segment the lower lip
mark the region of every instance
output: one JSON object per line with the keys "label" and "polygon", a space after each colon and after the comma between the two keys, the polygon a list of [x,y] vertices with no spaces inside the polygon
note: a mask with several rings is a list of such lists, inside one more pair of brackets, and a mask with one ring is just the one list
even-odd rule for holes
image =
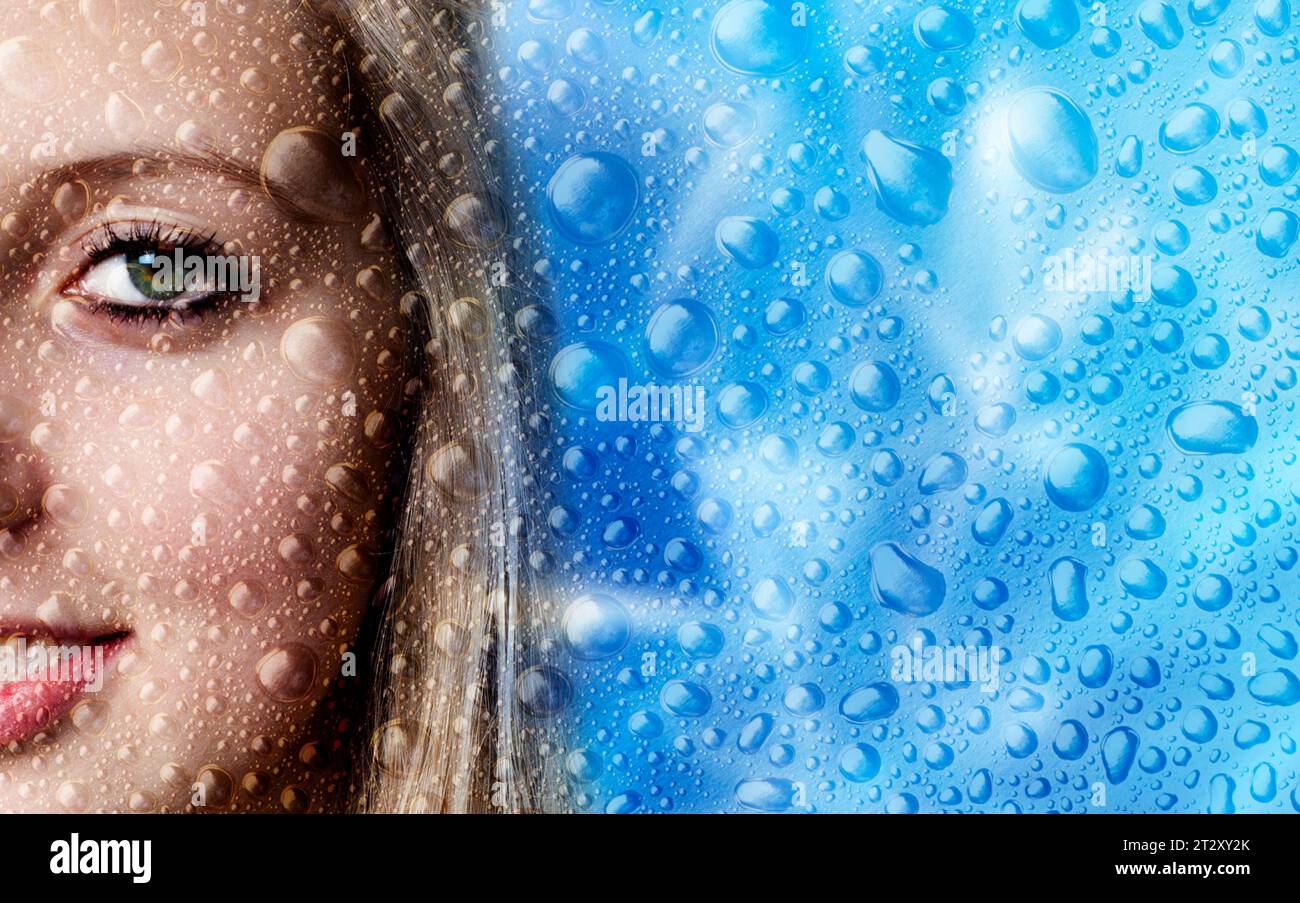
{"label": "lower lip", "polygon": [[[130,636],[124,635],[82,643],[70,642],[64,647],[79,650],[70,667],[67,663],[48,677],[0,682],[0,745],[27,740],[66,714],[89,693],[102,688],[109,663],[128,641]],[[0,661],[6,671],[15,667],[17,657],[0,651]]]}

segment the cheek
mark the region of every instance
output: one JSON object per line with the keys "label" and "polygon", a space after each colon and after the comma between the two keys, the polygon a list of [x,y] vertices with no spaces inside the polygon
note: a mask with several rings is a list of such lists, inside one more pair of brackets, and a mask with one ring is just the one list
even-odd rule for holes
{"label": "cheek", "polygon": [[82,615],[116,621],[136,632],[138,650],[124,666],[141,675],[131,690],[132,698],[154,708],[196,694],[205,708],[254,710],[276,717],[305,706],[335,681],[343,648],[354,639],[376,581],[392,502],[388,490],[396,463],[391,438],[405,375],[397,365],[404,357],[395,314],[381,310],[350,318],[311,314],[329,306],[304,299],[292,311],[249,317],[230,323],[226,338],[201,351],[179,354],[95,350],[60,338],[44,348],[45,363],[30,386],[40,390],[27,402],[33,463],[41,489],[40,516],[28,526],[23,549],[34,594],[67,592],[67,604],[85,606]]}

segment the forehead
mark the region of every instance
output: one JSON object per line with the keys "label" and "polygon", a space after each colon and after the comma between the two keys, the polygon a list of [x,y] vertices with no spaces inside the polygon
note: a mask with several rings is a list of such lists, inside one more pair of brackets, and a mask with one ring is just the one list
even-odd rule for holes
{"label": "forehead", "polygon": [[193,151],[212,150],[255,167],[265,145],[284,129],[309,126],[337,132],[343,125],[340,86],[346,83],[341,59],[331,52],[326,25],[301,3],[243,0],[65,0],[56,3],[9,0],[0,6],[0,163],[7,185],[20,183],[42,169],[154,147]]}

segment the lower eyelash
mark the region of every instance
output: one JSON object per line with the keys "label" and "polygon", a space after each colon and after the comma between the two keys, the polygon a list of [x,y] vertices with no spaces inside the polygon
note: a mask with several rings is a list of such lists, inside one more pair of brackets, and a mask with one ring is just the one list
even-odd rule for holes
{"label": "lower eyelash", "polygon": [[132,324],[151,322],[161,323],[175,316],[199,316],[198,312],[187,308],[162,306],[131,306],[114,304],[109,302],[94,300],[85,305],[93,314],[102,314],[114,322]]}

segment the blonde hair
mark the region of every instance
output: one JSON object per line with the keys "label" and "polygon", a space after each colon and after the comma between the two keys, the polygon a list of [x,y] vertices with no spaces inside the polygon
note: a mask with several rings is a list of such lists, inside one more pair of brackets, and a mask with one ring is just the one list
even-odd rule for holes
{"label": "blonde hair", "polygon": [[[419,376],[409,389],[409,461],[404,500],[396,521],[390,576],[378,596],[367,716],[354,766],[352,807],[358,811],[399,812],[534,811],[555,805],[543,768],[546,751],[559,749],[552,716],[568,701],[567,677],[544,663],[545,644],[533,641],[529,562],[523,560],[530,485],[525,408],[531,398],[529,350],[519,339],[511,314],[514,294],[507,215],[496,186],[493,136],[481,119],[475,92],[476,43],[486,41],[482,20],[462,4],[357,0],[316,10],[338,24],[336,51],[351,54],[349,71],[358,77],[377,133],[366,136],[384,167],[376,179],[412,290],[401,299],[416,337]],[[520,680],[532,687],[533,705],[520,705]]]}

